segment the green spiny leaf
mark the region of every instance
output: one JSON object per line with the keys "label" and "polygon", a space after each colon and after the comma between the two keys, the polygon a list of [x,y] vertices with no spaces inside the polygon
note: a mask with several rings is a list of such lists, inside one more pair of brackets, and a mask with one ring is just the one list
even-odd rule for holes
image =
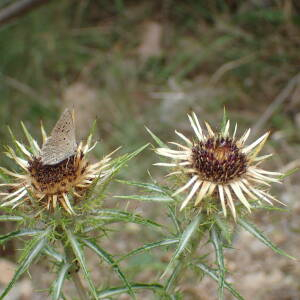
{"label": "green spiny leaf", "polygon": [[169,263],[167,267],[161,277],[165,276],[165,275],[170,269],[175,261],[187,247],[192,237],[199,227],[199,225],[202,219],[202,215],[197,215],[191,222],[184,231],[181,236],[179,241],[178,246]]}
{"label": "green spiny leaf", "polygon": [[22,259],[19,262],[18,268],[17,269],[12,279],[8,285],[4,290],[0,296],[0,299],[3,299],[8,293],[15,284],[16,282],[20,277],[29,267],[44,248],[45,247],[50,229],[48,229],[44,231],[44,232],[34,239],[32,243],[30,243],[30,247],[27,247],[25,251],[27,252],[22,255]]}
{"label": "green spiny leaf", "polygon": [[[128,287],[126,286],[122,287],[118,287],[106,289],[99,291],[98,294],[99,299],[102,299],[110,297],[124,293],[128,293],[129,291]],[[132,290],[141,290],[148,289],[159,292],[165,291],[162,285],[158,284],[150,284],[136,283],[131,285]]]}
{"label": "green spiny leaf", "polygon": [[147,131],[152,137],[155,141],[160,147],[169,148],[166,144],[159,139],[149,128],[145,127]]}
{"label": "green spiny leaf", "polygon": [[232,236],[231,231],[227,223],[223,221],[223,219],[221,217],[217,216],[215,216],[216,225],[217,225],[221,232],[222,236],[227,242],[229,244],[231,244]]}
{"label": "green spiny leaf", "polygon": [[179,260],[173,269],[170,275],[166,281],[165,286],[166,291],[169,291],[171,288],[176,279],[180,273],[182,269],[183,265],[183,262]]}
{"label": "green spiny leaf", "polygon": [[61,263],[65,261],[66,261],[66,260],[65,256],[64,256],[56,251],[51,247],[48,245],[46,245],[43,251],[44,254],[50,257],[56,261],[56,262]]}
{"label": "green spiny leaf", "polygon": [[258,239],[268,247],[274,251],[275,252],[283,256],[285,256],[291,259],[295,260],[297,258],[295,258],[279,248],[268,239],[257,227],[250,223],[245,220],[246,219],[239,218],[238,223],[240,225],[247,231],[252,234],[252,235]]}
{"label": "green spiny leaf", "polygon": [[39,234],[43,232],[42,230],[28,229],[20,229],[22,230],[15,231],[5,235],[0,236],[0,244],[2,244],[11,239],[14,238],[25,236],[33,236]]}
{"label": "green spiny leaf", "polygon": [[30,146],[30,148],[34,156],[38,156],[39,154],[39,148],[38,150],[36,142],[30,134],[23,122],[21,122],[21,125],[27,139]]}
{"label": "green spiny leaf", "polygon": [[176,235],[179,235],[182,230],[181,231],[181,227],[180,222],[176,216],[176,212],[175,208],[171,205],[168,205],[169,213],[169,215],[175,227],[176,233]]}
{"label": "green spiny leaf", "polygon": [[153,192],[159,192],[163,194],[167,192],[162,188],[159,186],[155,184],[144,183],[140,182],[131,181],[121,180],[115,180],[118,182],[129,185],[139,187],[146,190]]}
{"label": "green spiny leaf", "polygon": [[107,186],[111,181],[117,174],[121,169],[121,168],[125,166],[128,161],[129,161],[143,151],[149,144],[146,144],[139,148],[135,151],[131,153],[128,154],[128,153],[111,161],[111,172],[105,181],[101,186],[100,194],[103,193]]}
{"label": "green spiny leaf", "polygon": [[175,239],[166,239],[158,242],[150,243],[146,244],[141,247],[138,248],[131,251],[125,255],[124,255],[117,260],[117,262],[119,262],[123,260],[128,258],[128,257],[142,253],[146,251],[148,251],[154,248],[163,246],[167,246],[175,244],[179,242],[179,239]]}
{"label": "green spiny leaf", "polygon": [[61,292],[63,284],[64,281],[68,273],[68,271],[72,264],[64,263],[63,264],[62,263],[58,272],[56,280],[55,280],[51,289],[52,300],[59,300],[61,296]]}
{"label": "green spiny leaf", "polygon": [[299,171],[300,169],[299,167],[296,167],[292,169],[287,171],[281,176],[279,177],[280,179],[281,180],[292,175],[293,174]]}
{"label": "green spiny leaf", "polygon": [[150,226],[157,228],[161,228],[163,226],[149,219],[143,218],[143,217],[133,213],[129,212],[122,211],[110,209],[104,209],[102,210],[97,210],[93,211],[93,215],[90,215],[89,218],[96,220],[103,221],[104,224],[119,222],[128,222],[145,225]]}
{"label": "green spiny leaf", "polygon": [[1,215],[0,217],[0,221],[5,221],[3,222],[10,221],[23,221],[24,219],[23,217],[19,216],[2,215]]}
{"label": "green spiny leaf", "polygon": [[129,199],[141,201],[145,201],[162,202],[173,202],[174,200],[173,198],[169,196],[159,195],[122,195],[118,196],[114,196],[114,197],[124,199]]}
{"label": "green spiny leaf", "polygon": [[135,296],[130,284],[127,279],[125,275],[123,274],[118,265],[110,254],[103,249],[101,248],[95,243],[86,239],[81,239],[82,243],[93,251],[101,258],[111,266],[118,275],[122,281],[123,281],[131,296],[135,299]]}
{"label": "green spiny leaf", "polygon": [[[208,275],[217,282],[219,282],[219,280],[217,272],[206,265],[202,263],[199,263],[195,264],[195,266],[201,269],[204,273]],[[232,285],[225,281],[224,282],[224,287],[234,296],[238,299],[240,300],[244,300],[244,299],[232,286]]]}
{"label": "green spiny leaf", "polygon": [[225,271],[224,261],[223,248],[223,244],[221,239],[220,238],[218,228],[214,225],[213,225],[210,231],[210,237],[214,247],[215,251],[216,260],[218,265],[219,277],[218,275],[219,281],[219,299],[224,299],[224,291]]}

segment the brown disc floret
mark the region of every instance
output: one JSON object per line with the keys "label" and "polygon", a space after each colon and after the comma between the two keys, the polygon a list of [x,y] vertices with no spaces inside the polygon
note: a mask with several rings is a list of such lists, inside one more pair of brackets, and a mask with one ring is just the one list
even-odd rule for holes
{"label": "brown disc floret", "polygon": [[200,141],[192,147],[192,166],[203,180],[224,184],[242,176],[247,170],[247,157],[240,150],[236,144],[232,139],[221,137],[213,137],[209,138],[205,141]]}

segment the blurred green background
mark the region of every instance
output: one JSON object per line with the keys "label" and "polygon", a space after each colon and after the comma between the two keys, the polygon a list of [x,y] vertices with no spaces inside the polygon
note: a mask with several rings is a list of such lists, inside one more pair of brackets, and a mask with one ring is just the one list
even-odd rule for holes
{"label": "blurred green background", "polygon": [[[273,135],[266,151],[276,153],[275,159],[269,162],[269,167],[282,170],[299,166],[300,92],[300,3],[296,0],[192,0],[112,1],[65,0],[51,1],[0,26],[0,130],[1,144],[10,144],[9,135],[6,125],[10,126],[18,138],[24,141],[19,120],[24,121],[34,136],[41,141],[39,128],[41,119],[49,132],[65,106],[76,110],[78,139],[85,137],[93,120],[97,119],[97,135],[100,145],[96,152],[99,157],[121,145],[123,151],[131,151],[151,140],[144,127],[148,127],[165,141],[175,140],[174,129],[179,129],[188,135],[192,134],[186,115],[193,110],[198,114],[200,120],[206,120],[218,129],[225,105],[231,120],[239,122],[240,134],[248,127],[255,127],[254,137],[270,129]],[[256,286],[244,281],[253,279],[246,277],[235,285],[250,299],[300,299],[300,288],[296,278],[300,273],[299,267],[294,266],[265,249],[261,256],[253,247],[252,260],[261,259],[254,273],[260,279]],[[278,192],[291,210],[290,214],[257,215],[258,219],[280,245],[293,255],[299,247],[300,206],[295,198],[300,180],[294,174]],[[132,161],[121,177],[137,180],[148,180],[147,169],[158,178],[164,175],[163,170],[151,166],[157,159],[150,149]],[[187,299],[215,299],[215,291],[203,296],[201,290],[211,283],[199,283],[199,290],[191,291]],[[243,266],[238,264],[237,279],[247,274],[248,265]],[[2,0],[0,6],[1,10],[18,1]],[[159,210],[152,206],[148,207],[147,215],[155,215]],[[274,261],[283,268],[273,275]],[[273,261],[264,260],[264,255],[274,257]],[[8,161],[1,156],[1,163],[7,165]],[[236,258],[232,257],[232,264],[236,263]],[[261,295],[256,289],[262,289]]]}

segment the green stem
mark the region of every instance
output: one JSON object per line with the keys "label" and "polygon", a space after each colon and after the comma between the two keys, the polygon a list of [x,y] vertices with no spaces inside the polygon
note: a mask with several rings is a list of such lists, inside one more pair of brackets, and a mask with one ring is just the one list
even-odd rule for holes
{"label": "green stem", "polygon": [[68,245],[63,244],[65,252],[65,254],[67,262],[71,264],[71,266],[69,270],[70,276],[72,279],[78,293],[80,300],[89,300],[88,296],[83,285],[78,273],[78,269],[76,256],[72,248]]}
{"label": "green stem", "polygon": [[78,269],[77,260],[76,256],[71,246],[69,245],[67,237],[64,228],[61,226],[57,226],[56,231],[58,234],[60,240],[64,249],[66,260],[71,266],[69,269],[69,274],[72,279],[77,291],[79,299],[82,300],[89,300],[89,298],[86,292],[78,273]]}
{"label": "green stem", "polygon": [[77,272],[73,272],[72,274],[71,272],[71,276],[75,286],[78,293],[79,298],[82,300],[88,300],[87,293],[86,295],[85,289],[80,278],[78,273]]}

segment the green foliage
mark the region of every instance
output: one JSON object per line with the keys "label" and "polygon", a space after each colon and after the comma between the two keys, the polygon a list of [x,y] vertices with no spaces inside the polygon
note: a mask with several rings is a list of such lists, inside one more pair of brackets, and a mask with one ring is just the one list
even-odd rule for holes
{"label": "green foliage", "polygon": [[275,252],[283,256],[285,256],[291,259],[295,260],[295,258],[279,248],[275,245],[264,235],[262,231],[261,231],[254,225],[250,223],[246,220],[242,218],[241,217],[238,221],[239,225],[241,225],[244,229],[250,233],[264,244]]}
{"label": "green foliage", "polygon": [[23,251],[18,267],[12,279],[8,285],[0,295],[0,299],[3,299],[9,292],[23,273],[27,271],[29,267],[44,248],[45,247],[50,229],[45,229],[39,236],[35,238],[31,241],[29,241],[27,245]]}
{"label": "green foliage", "polygon": [[[224,263],[224,248],[232,246],[234,228],[239,225],[278,254],[293,258],[276,246],[257,227],[240,217],[237,225],[219,215],[196,217],[194,209],[178,212],[177,204],[181,199],[172,197],[174,186],[168,187],[158,173],[158,183],[146,183],[146,171],[153,162],[150,153],[144,154],[149,138],[142,128],[144,123],[156,128],[152,131],[146,127],[147,131],[159,147],[169,147],[154,132],[170,139],[169,123],[180,122],[180,116],[191,109],[200,110],[210,118],[224,106],[234,111],[244,127],[253,117],[253,108],[261,112],[270,102],[261,100],[261,94],[267,99],[275,98],[282,86],[299,70],[298,40],[294,38],[299,26],[299,7],[293,1],[289,1],[290,9],[283,8],[281,1],[243,1],[203,0],[151,2],[113,1],[67,1],[59,3],[55,1],[1,27],[0,38],[5,42],[0,49],[1,62],[0,67],[0,118],[3,123],[0,127],[1,142],[11,135],[16,147],[15,153],[24,158],[14,135],[3,125],[9,123],[15,127],[23,118],[29,126],[21,125],[33,155],[39,152],[34,136],[38,133],[41,115],[48,123],[55,118],[64,93],[73,82],[88,83],[90,87],[102,87],[96,97],[100,105],[98,113],[101,121],[92,131],[100,131],[102,150],[114,149],[117,144],[134,150],[111,160],[112,171],[105,180],[96,179],[86,198],[78,209],[78,216],[70,217],[59,211],[37,217],[37,211],[30,213],[3,208],[4,215],[0,215],[0,222],[13,222],[16,229],[0,236],[0,243],[4,244],[17,237],[23,246],[16,275],[3,293],[2,298],[38,258],[44,256],[56,275],[50,292],[53,299],[63,298],[61,291],[63,285],[71,279],[73,266],[79,263],[92,295],[101,299],[127,293],[132,295],[141,290],[152,290],[158,299],[184,299],[184,295],[177,291],[179,277],[185,276],[185,270],[195,267],[218,283],[220,299],[225,288],[237,299],[243,299],[226,280],[226,267]],[[159,262],[158,273],[170,273],[164,284],[148,282],[142,283],[129,280],[133,275],[127,259],[166,249],[172,254],[170,263]],[[119,276],[122,286],[103,288],[93,282],[87,264],[86,247],[96,253],[100,261],[105,261]],[[141,61],[137,50],[144,37],[143,24],[145,20],[155,20],[167,35],[163,35],[160,55]],[[122,230],[132,223],[138,225],[139,231],[134,234],[134,250],[114,255],[102,249],[102,238],[110,237],[117,230]],[[288,107],[283,110],[279,109],[269,125],[293,136],[298,136],[291,121],[292,113]],[[199,258],[198,245],[206,242],[213,246],[215,262],[210,262],[205,254]],[[162,95],[155,99],[149,91],[183,93],[184,102]],[[284,209],[265,205],[252,205],[258,208],[271,211]],[[132,211],[131,203],[142,206],[144,213]],[[8,177],[0,168],[0,180],[10,182]],[[71,258],[60,248],[61,244],[72,252]],[[225,110],[221,128],[225,129]],[[128,193],[126,185],[135,191]],[[5,0],[0,6],[11,3]],[[116,175],[123,179],[115,181]],[[127,209],[120,208],[128,203]],[[122,261],[122,273],[119,265]],[[294,170],[282,177],[290,175]]]}

